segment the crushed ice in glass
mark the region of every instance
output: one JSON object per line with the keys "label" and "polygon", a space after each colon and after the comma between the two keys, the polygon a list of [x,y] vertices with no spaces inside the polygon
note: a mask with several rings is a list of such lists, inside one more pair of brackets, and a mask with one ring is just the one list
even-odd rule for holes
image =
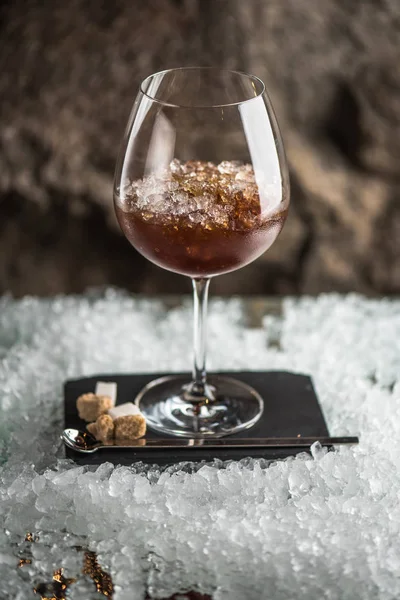
{"label": "crushed ice in glass", "polygon": [[[311,453],[271,464],[251,459],[231,464],[177,465],[163,470],[138,464],[133,467],[78,467],[64,458],[58,437],[62,424],[62,382],[68,378],[107,372],[182,370],[188,367],[190,302],[165,313],[162,302],[141,300],[112,290],[101,296],[61,297],[50,300],[3,298],[0,302],[1,483],[0,494],[0,599],[33,600],[33,588],[50,589],[56,568],[69,583],[67,597],[87,600],[103,597],[88,574],[82,574],[82,550],[95,552],[101,569],[112,578],[115,600],[162,598],[187,590],[198,590],[218,600],[251,599],[398,599],[400,595],[400,399],[400,302],[331,295],[284,302],[283,317],[265,317],[264,328],[248,329],[243,318],[240,300],[211,302],[209,368],[285,369],[312,374],[332,435],[361,434],[361,445],[328,453],[316,443]],[[273,341],[280,332],[279,348]]]}
{"label": "crushed ice in glass", "polygon": [[187,217],[191,222],[205,226],[210,224],[241,229],[257,224],[260,216],[264,219],[271,218],[287,207],[281,203],[282,199],[281,180],[275,177],[266,182],[261,174],[255,173],[251,165],[236,161],[223,161],[218,164],[201,161],[192,161],[183,162],[174,158],[167,169],[127,183],[120,188],[116,198],[117,205],[122,211],[139,213],[145,221],[159,222],[161,217],[165,221],[175,221],[176,217]]}

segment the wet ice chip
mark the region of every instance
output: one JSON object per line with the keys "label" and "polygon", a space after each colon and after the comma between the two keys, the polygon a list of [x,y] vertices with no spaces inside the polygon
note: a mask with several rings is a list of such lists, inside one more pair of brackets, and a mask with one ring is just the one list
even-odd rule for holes
{"label": "wet ice chip", "polygon": [[327,452],[327,448],[322,446],[320,442],[318,441],[317,441],[312,444],[310,449],[312,455],[315,460],[317,460],[323,457]]}

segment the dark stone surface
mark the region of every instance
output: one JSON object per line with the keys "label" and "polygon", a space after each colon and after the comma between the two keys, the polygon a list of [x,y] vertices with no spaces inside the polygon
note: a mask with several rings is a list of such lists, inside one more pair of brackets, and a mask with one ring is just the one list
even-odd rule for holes
{"label": "dark stone surface", "polygon": [[1,105],[0,144],[0,292],[48,294],[83,290],[86,286],[110,283],[145,292],[178,292],[189,289],[187,281],[151,266],[131,248],[118,231],[112,210],[111,187],[117,150],[140,79],[159,69],[183,65],[222,65],[254,72],[267,83],[283,132],[292,176],[292,205],[290,217],[279,240],[264,257],[243,270],[215,280],[214,291],[221,293],[288,293],[355,290],[368,293],[400,293],[400,168],[400,3],[396,0],[251,0],[168,0],[99,2],[75,0],[59,4],[46,0],[2,2],[0,17],[0,85]]}
{"label": "dark stone surface", "polygon": [[[265,410],[258,422],[249,429],[229,436],[230,440],[245,438],[288,437],[328,437],[329,432],[310,376],[281,371],[248,371],[219,373],[224,376],[235,377],[256,389],[264,400]],[[197,448],[187,448],[174,449],[162,448],[122,449],[107,447],[91,454],[84,454],[66,447],[66,456],[79,464],[100,464],[104,462],[111,462],[115,464],[132,464],[139,461],[164,465],[173,464],[184,461],[221,460],[239,460],[249,456],[274,460],[293,456],[309,449],[297,446],[293,447],[259,448],[229,448],[221,447],[217,449]],[[151,381],[166,375],[162,373],[154,374],[116,375],[100,375],[67,381],[64,385],[64,427],[85,431],[86,423],[79,418],[76,407],[76,399],[82,394],[94,389],[97,381],[115,381],[118,386],[118,405],[130,401]],[[150,440],[169,438],[148,430],[145,437]],[[187,374],[189,382],[191,374]]]}

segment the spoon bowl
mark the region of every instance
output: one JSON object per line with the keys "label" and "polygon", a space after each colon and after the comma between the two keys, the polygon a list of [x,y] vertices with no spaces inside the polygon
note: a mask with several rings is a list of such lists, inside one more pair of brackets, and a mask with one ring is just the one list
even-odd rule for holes
{"label": "spoon bowl", "polygon": [[64,430],[61,436],[61,438],[65,445],[74,450],[85,453],[93,453],[97,451],[99,447],[102,447],[102,443],[97,441],[95,437],[88,432],[84,432],[76,429],[69,428]]}

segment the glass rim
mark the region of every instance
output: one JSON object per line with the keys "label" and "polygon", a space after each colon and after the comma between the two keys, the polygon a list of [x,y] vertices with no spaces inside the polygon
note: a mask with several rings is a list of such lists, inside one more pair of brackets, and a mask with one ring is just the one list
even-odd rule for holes
{"label": "glass rim", "polygon": [[[264,82],[258,77],[243,71],[220,67],[206,67],[192,66],[190,67],[179,67],[161,70],[151,74],[142,80],[140,84],[140,93],[142,94],[154,102],[168,107],[177,108],[197,109],[204,108],[222,108],[242,105],[252,101],[262,96],[266,91]],[[157,98],[147,93],[143,88],[145,83],[158,75],[182,71],[196,71],[213,71],[240,75],[245,77],[261,86],[259,91],[253,97],[230,103],[190,105],[170,103]]]}

